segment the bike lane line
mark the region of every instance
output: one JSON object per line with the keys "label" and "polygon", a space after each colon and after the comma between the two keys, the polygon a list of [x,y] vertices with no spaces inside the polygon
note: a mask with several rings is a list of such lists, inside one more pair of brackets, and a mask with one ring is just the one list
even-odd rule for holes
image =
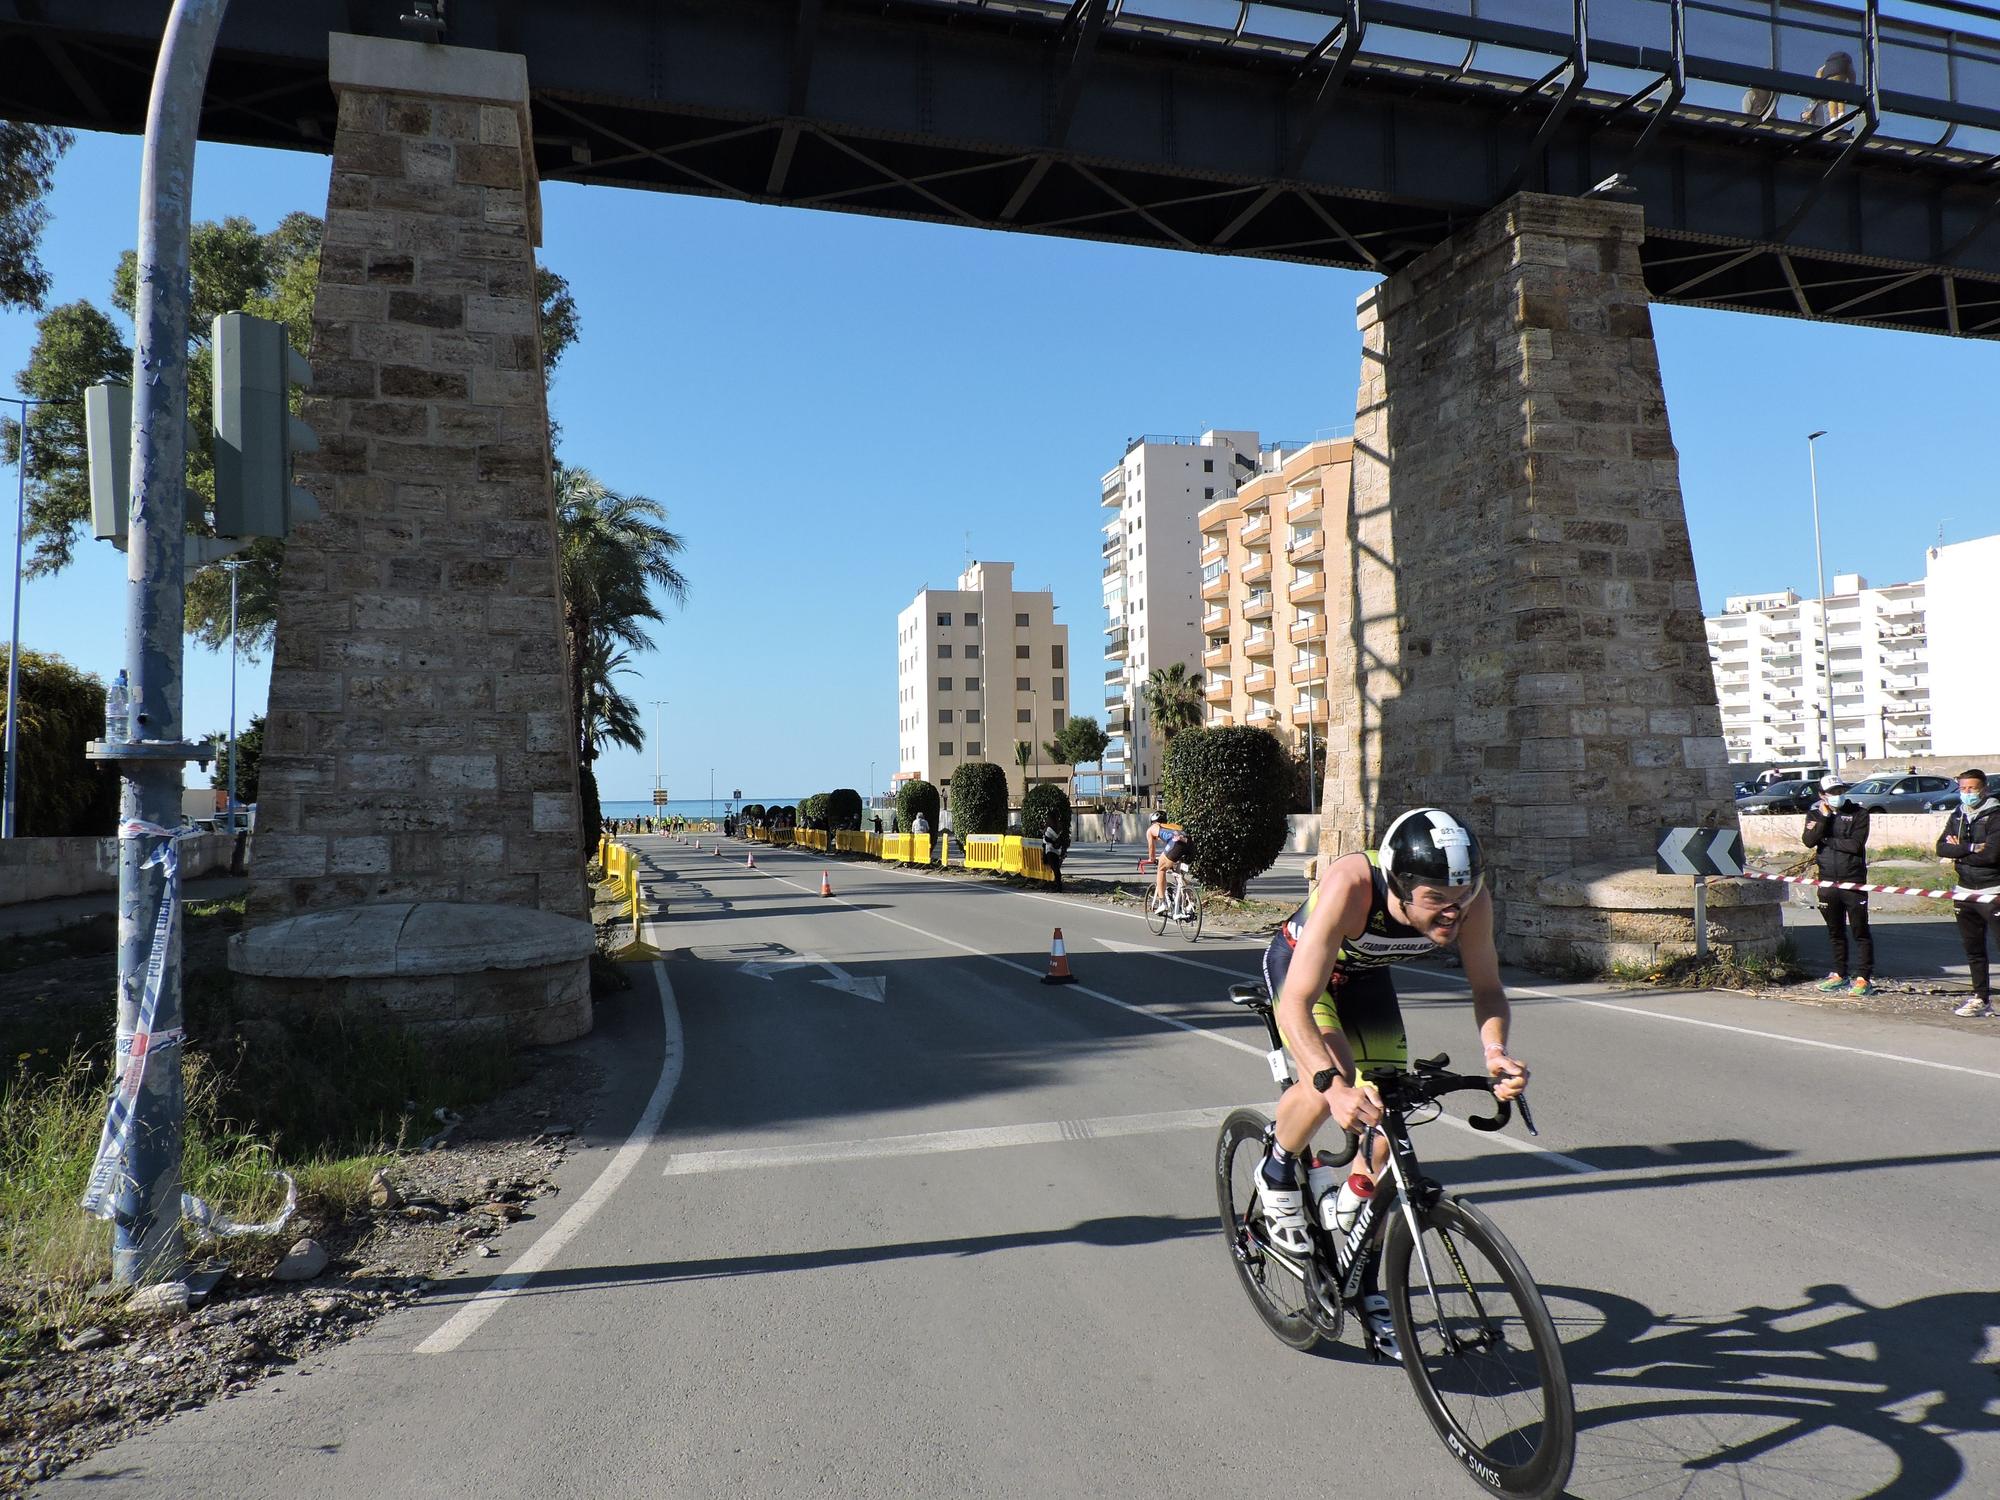
{"label": "bike lane line", "polygon": [[583,1194],[538,1238],[519,1255],[511,1267],[470,1298],[448,1320],[414,1347],[417,1354],[445,1354],[461,1346],[512,1296],[542,1271],[585,1227],[624,1182],[654,1138],[681,1077],[684,1061],[683,1035],[678,1008],[664,961],[654,960],[652,967],[661,1005],[663,1053],[660,1073],[650,1098],[625,1142]]}

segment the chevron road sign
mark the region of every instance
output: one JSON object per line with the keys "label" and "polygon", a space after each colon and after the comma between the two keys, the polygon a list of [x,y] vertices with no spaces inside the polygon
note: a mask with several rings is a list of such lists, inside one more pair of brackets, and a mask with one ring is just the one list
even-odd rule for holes
{"label": "chevron road sign", "polygon": [[1739,830],[1696,827],[1673,827],[1660,830],[1656,868],[1656,873],[1701,876],[1741,876],[1744,868],[1744,852]]}

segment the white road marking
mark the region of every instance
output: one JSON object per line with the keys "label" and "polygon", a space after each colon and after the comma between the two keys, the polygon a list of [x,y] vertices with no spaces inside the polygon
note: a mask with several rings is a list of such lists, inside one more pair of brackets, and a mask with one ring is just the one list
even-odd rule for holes
{"label": "white road marking", "polygon": [[1159,1133],[1220,1126],[1237,1105],[1156,1113],[951,1130],[867,1139],[839,1140],[795,1145],[679,1153],[668,1159],[662,1175],[671,1176],[1022,1146]]}
{"label": "white road marking", "polygon": [[1260,974],[1245,972],[1163,950],[1158,946],[1097,937],[1096,941],[1106,948],[1119,953],[1142,953],[1186,966],[1221,974],[1240,981],[1259,980]]}
{"label": "white road marking", "polygon": [[[1080,994],[1165,1025],[1264,1059],[1267,1050],[1205,1028],[1164,1016],[1085,985],[1067,986],[1070,993]],[[1439,1116],[1439,1121],[1459,1130],[1473,1132],[1496,1146],[1545,1159],[1569,1173],[1596,1174],[1602,1170],[1578,1159],[1496,1132],[1475,1131],[1469,1123],[1448,1114]],[[1037,979],[1043,977],[1033,968],[929,931],[874,910],[858,906],[839,897],[832,898],[837,903],[859,913],[891,924],[938,944],[949,947]],[[762,868],[759,873],[803,892],[813,889]]]}
{"label": "white road marking", "polygon": [[[1589,1007],[1618,1014],[1637,1016],[1775,1041],[1805,1047],[1851,1054],[1872,1059],[1895,1062],[2000,1081],[2000,1072],[1821,1040],[1794,1036],[1688,1016],[1656,1011],[1622,1003],[1510,984],[1508,991]],[[1443,971],[1421,970],[1445,978],[1463,978]]]}
{"label": "white road marking", "polygon": [[449,1354],[474,1334],[504,1303],[550,1263],[584,1227],[625,1180],[651,1142],[678,1085],[684,1062],[684,1041],[679,1013],[664,962],[655,960],[653,968],[660,995],[663,1030],[663,1057],[659,1079],[639,1119],[625,1142],[587,1190],[506,1271],[468,1301],[452,1317],[415,1347],[416,1354]]}
{"label": "white road marking", "polygon": [[832,978],[815,980],[815,984],[881,1003],[885,1000],[886,978],[879,976],[858,977],[849,974],[841,967],[814,953],[799,953],[760,959],[740,965],[740,973],[769,982],[773,973],[800,967],[816,967],[826,970]]}

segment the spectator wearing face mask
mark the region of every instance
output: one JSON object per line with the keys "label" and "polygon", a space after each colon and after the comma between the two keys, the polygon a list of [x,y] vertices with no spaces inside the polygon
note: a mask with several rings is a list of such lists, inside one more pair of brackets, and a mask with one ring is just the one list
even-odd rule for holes
{"label": "spectator wearing face mask", "polygon": [[[1954,860],[1958,884],[1962,889],[1982,891],[2000,887],[2000,799],[1990,794],[1984,771],[1970,768],[1958,777],[1960,806],[1952,811],[1935,848],[1939,857]],[[2000,949],[2000,900],[1960,900],[1955,903],[1956,924],[1969,962],[1973,988],[1973,997],[1953,1012],[1960,1017],[1993,1018],[1987,945],[1989,936]]]}
{"label": "spectator wearing face mask", "polygon": [[[1870,811],[1865,807],[1847,804],[1848,785],[1829,773],[1821,782],[1819,800],[1806,816],[1801,841],[1813,851],[1820,880],[1862,883],[1867,880],[1866,850],[1870,829]],[[1818,986],[1821,991],[1865,996],[1876,992],[1871,980],[1874,958],[1866,892],[1820,888],[1820,902],[1832,949],[1834,968]],[[1853,940],[1850,965],[1850,927]]]}

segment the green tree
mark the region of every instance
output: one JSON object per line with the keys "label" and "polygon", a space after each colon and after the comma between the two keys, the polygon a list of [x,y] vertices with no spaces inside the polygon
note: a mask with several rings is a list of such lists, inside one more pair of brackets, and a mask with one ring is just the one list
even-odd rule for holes
{"label": "green tree", "polygon": [[1186,829],[1194,845],[1194,872],[1199,880],[1241,899],[1248,879],[1270,867],[1284,847],[1290,827],[1286,811],[1292,772],[1287,754],[1275,736],[1256,726],[1187,729],[1176,735],[1163,754],[1163,788],[1167,816]]}
{"label": "green tree", "polygon": [[933,832],[938,828],[940,813],[940,795],[935,785],[919,778],[902,783],[897,792],[896,802],[900,828],[906,832],[912,831],[915,817],[920,813],[926,818]]}
{"label": "green tree", "polygon": [[838,788],[826,794],[824,810],[832,829],[852,831],[860,829],[864,810],[863,800],[857,790],[850,788]]}
{"label": "green tree", "polygon": [[0,120],[0,308],[13,307],[40,310],[51,281],[39,258],[40,237],[49,217],[45,201],[52,188],[55,168],[74,138],[71,132],[61,128]]}
{"label": "green tree", "polygon": [[617,744],[636,750],[644,748],[644,734],[637,705],[615,685],[614,678],[632,671],[627,655],[614,638],[600,631],[589,639],[581,674],[579,766],[580,813],[581,828],[592,838],[602,819],[601,797],[594,771],[594,761],[606,749]]}
{"label": "green tree", "polygon": [[[586,469],[562,467],[555,475],[563,622],[569,653],[571,709],[579,731],[579,765],[589,771],[598,749],[583,726],[593,660],[609,662],[623,650],[643,651],[654,644],[646,625],[663,620],[653,592],[658,589],[678,602],[686,598],[687,581],[676,562],[684,543],[666,524],[667,510],[647,497],[613,492]],[[592,838],[596,826],[587,806],[584,833]],[[634,749],[644,744],[641,735],[631,742]]]}
{"label": "green tree", "polygon": [[1023,799],[1021,826],[1023,835],[1030,838],[1039,838],[1044,827],[1052,825],[1066,837],[1070,832],[1072,815],[1070,800],[1062,788],[1052,784],[1040,784],[1028,790]]}
{"label": "green tree", "polygon": [[[113,764],[85,759],[86,743],[102,737],[105,721],[105,686],[97,677],[81,672],[59,656],[23,650],[18,677],[21,702],[17,733],[17,827],[23,837],[108,836],[114,832],[118,813],[118,778]],[[0,712],[4,712],[7,649],[0,645]]]}
{"label": "green tree", "polygon": [[960,839],[973,834],[1004,834],[1007,828],[1008,786],[1004,771],[999,765],[985,761],[966,761],[956,767],[951,779],[951,804],[954,834]]}
{"label": "green tree", "polygon": [[1173,662],[1169,666],[1152,668],[1140,691],[1145,710],[1164,752],[1179,732],[1200,726],[1205,715],[1201,674],[1189,672],[1184,662]]}
{"label": "green tree", "polygon": [[1101,776],[1101,759],[1109,745],[1110,737],[1093,717],[1071,716],[1053,740],[1044,743],[1044,751],[1056,762],[1073,767],[1087,763],[1099,763]]}
{"label": "green tree", "polygon": [[[254,805],[257,801],[266,716],[259,714],[251,717],[246,728],[237,736],[237,798],[240,805]],[[217,789],[226,789],[228,785],[227,730],[218,730],[210,738],[223,746],[222,752],[212,764],[210,775],[210,786]]]}

